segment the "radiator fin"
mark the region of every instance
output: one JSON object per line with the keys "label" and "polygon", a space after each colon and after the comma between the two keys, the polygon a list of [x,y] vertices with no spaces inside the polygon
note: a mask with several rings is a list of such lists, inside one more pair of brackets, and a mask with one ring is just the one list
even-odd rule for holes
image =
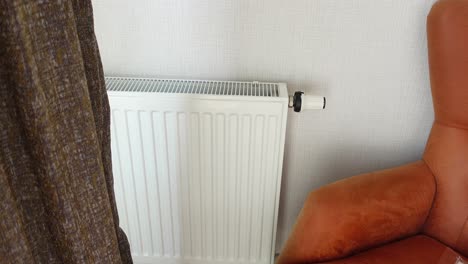
{"label": "radiator fin", "polygon": [[157,79],[132,78],[116,77],[106,77],[106,86],[108,91],[117,92],[131,92],[156,93],[196,94],[217,95],[245,96],[266,97],[279,97],[278,84],[274,83],[256,82],[244,82],[222,81],[187,80]]}

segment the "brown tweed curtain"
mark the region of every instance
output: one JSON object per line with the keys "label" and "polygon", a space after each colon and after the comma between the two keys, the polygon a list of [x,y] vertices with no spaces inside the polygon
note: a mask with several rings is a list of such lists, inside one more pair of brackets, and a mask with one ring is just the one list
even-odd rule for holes
{"label": "brown tweed curtain", "polygon": [[93,29],[92,9],[90,0],[0,0],[0,263],[132,263],[127,240],[119,225],[114,196],[110,154],[109,109],[101,62]]}

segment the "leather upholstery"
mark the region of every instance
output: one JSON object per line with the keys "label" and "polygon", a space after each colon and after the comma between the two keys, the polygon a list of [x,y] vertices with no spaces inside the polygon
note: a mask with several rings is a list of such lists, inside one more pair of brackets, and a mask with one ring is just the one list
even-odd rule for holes
{"label": "leather upholstery", "polygon": [[424,159],[430,168],[434,175],[437,183],[437,191],[432,209],[424,228],[425,233],[458,250],[463,254],[468,256],[468,233],[466,229],[468,228],[467,220],[468,214],[468,130],[450,127],[435,122],[424,155]]}
{"label": "leather upholstery", "polygon": [[468,109],[468,69],[468,4],[467,0],[439,0],[433,7],[428,17],[427,22],[429,61],[430,75],[436,121],[438,121],[450,126],[454,126],[467,129],[468,127],[468,117],[467,113]]}
{"label": "leather upholstery", "polygon": [[468,0],[444,0],[436,3],[428,16],[428,39],[430,74],[435,114],[435,122],[423,158],[431,169],[437,181],[437,193],[432,211],[430,215],[424,231],[428,234],[436,238],[468,256],[468,124]]}
{"label": "leather upholstery", "polygon": [[315,263],[374,263],[378,264],[393,263],[409,263],[451,264],[455,262],[456,256],[468,256],[468,0],[439,0],[432,9],[428,17],[428,43],[431,83],[435,114],[435,121],[423,156],[423,160],[400,167],[353,177],[329,185],[312,192],[308,198],[285,247],[278,260],[278,264]]}
{"label": "leather upholstery", "polygon": [[351,257],[330,262],[327,263],[332,264],[399,264],[411,264],[446,263],[455,264],[456,260],[459,255],[455,251],[448,249],[441,243],[429,237],[422,235],[418,235],[403,240],[369,250]]}
{"label": "leather upholstery", "polygon": [[288,259],[287,263],[319,262],[344,257],[361,250],[418,233],[423,225],[430,210],[435,192],[435,183],[432,174],[424,163],[422,161],[390,170],[386,170],[349,178],[324,187],[310,194],[294,228],[291,238],[280,256],[280,260]]}

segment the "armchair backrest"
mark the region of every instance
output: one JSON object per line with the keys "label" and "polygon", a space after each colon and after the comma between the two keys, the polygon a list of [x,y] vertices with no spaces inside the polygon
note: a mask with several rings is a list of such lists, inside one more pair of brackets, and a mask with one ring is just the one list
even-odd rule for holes
{"label": "armchair backrest", "polygon": [[435,116],[435,122],[429,138],[424,156],[425,161],[432,171],[437,185],[437,190],[432,209],[423,231],[457,250],[464,255],[468,255],[468,0],[439,0],[432,9],[429,15],[427,24],[430,74]]}

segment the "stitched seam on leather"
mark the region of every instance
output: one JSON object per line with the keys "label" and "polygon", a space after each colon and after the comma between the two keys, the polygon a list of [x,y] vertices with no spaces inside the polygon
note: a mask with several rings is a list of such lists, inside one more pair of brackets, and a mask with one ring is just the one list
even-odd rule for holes
{"label": "stitched seam on leather", "polygon": [[437,198],[438,186],[437,179],[433,171],[426,161],[425,162],[424,157],[422,160],[428,170],[431,174],[434,182],[434,194],[432,200],[431,206],[425,218],[425,220],[421,228],[421,231],[424,231],[426,227],[427,222],[431,214],[434,207],[436,196]]}

